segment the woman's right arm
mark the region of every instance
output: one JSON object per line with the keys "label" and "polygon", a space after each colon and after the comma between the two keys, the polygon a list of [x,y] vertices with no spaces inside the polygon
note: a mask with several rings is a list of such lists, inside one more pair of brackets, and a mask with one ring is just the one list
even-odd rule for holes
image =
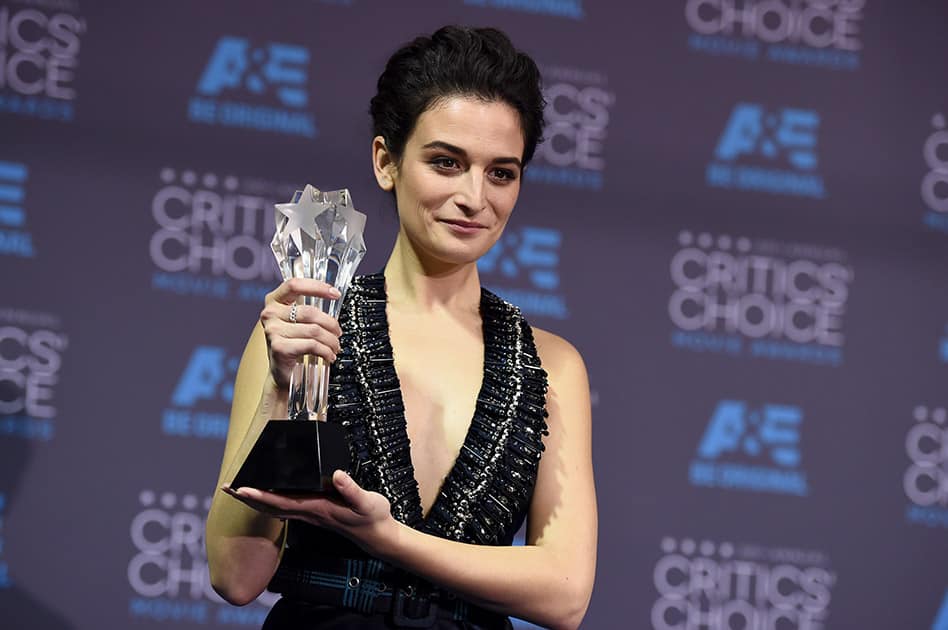
{"label": "woman's right arm", "polygon": [[284,532],[283,522],[251,508],[220,490],[231,481],[268,420],[286,417],[289,375],[298,358],[306,354],[316,354],[330,361],[335,359],[340,331],[336,322],[313,307],[298,306],[296,324],[289,321],[290,306],[301,296],[308,295],[333,299],[339,296],[326,284],[312,280],[291,279],[267,296],[266,304],[245,348],[236,377],[229,427],[220,474],[206,525],[206,545],[211,584],[217,593],[230,603],[244,605],[254,600],[265,588],[279,564]]}

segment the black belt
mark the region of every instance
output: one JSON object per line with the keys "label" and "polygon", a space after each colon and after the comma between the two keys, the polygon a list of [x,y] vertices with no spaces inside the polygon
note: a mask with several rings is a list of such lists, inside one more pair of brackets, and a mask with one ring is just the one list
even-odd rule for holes
{"label": "black belt", "polygon": [[403,572],[393,570],[387,565],[376,559],[347,559],[337,558],[333,568],[319,570],[280,566],[268,588],[287,597],[315,604],[338,606],[368,614],[389,614],[393,624],[399,627],[430,627],[439,619],[462,621],[490,627],[506,627],[506,617],[475,606],[420,579]]}

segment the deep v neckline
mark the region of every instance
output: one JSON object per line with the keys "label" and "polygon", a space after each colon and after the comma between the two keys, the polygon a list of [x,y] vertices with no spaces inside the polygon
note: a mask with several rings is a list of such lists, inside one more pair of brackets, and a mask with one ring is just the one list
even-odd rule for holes
{"label": "deep v neckline", "polygon": [[484,333],[485,326],[484,315],[485,291],[481,288],[478,310],[481,323],[481,339],[484,350],[480,381],[474,407],[457,455],[443,478],[433,501],[426,514],[423,507],[420,486],[418,482],[411,450],[411,441],[408,431],[408,424],[401,384],[395,364],[393,347],[391,341],[391,329],[387,309],[388,303],[387,284],[382,273],[382,292],[385,299],[385,306],[381,313],[381,325],[384,331],[385,349],[388,355],[392,357],[391,367],[397,392],[393,394],[398,409],[400,433],[397,437],[399,442],[403,441],[407,446],[407,470],[413,482],[414,492],[413,502],[421,515],[421,526],[427,525],[429,518],[446,498],[445,492],[465,450],[470,448],[469,443],[472,439],[472,431],[477,417],[478,405],[484,394],[486,381],[487,353],[487,339]]}
{"label": "deep v neckline", "polygon": [[428,513],[422,516],[420,493],[411,456],[400,384],[394,366],[386,307],[388,302],[382,273],[356,278],[347,295],[339,321],[343,327],[342,348],[331,374],[330,421],[344,423],[359,484],[387,496],[393,517],[408,526],[444,538],[479,544],[509,544],[528,507],[543,446],[542,437],[547,433],[545,403],[547,380],[533,341],[532,331],[516,308],[482,287],[480,309],[484,356],[482,380],[473,415],[458,454],[441,485]]}

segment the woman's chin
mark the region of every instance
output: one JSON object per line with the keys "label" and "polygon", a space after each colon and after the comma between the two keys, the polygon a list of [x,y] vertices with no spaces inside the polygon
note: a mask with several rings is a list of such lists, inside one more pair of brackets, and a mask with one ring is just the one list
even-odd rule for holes
{"label": "woman's chin", "polygon": [[415,248],[421,258],[433,260],[445,265],[460,266],[476,263],[490,248],[495,241],[484,238],[458,238],[450,236],[438,235],[438,238],[414,243]]}
{"label": "woman's chin", "polygon": [[462,266],[474,264],[488,251],[482,247],[474,247],[470,244],[449,246],[445,245],[433,248],[426,253],[426,257],[446,266]]}

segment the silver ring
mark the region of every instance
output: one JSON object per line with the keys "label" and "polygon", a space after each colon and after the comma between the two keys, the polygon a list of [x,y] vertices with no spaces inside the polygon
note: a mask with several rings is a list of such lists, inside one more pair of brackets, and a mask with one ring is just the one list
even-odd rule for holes
{"label": "silver ring", "polygon": [[297,311],[298,305],[297,303],[293,303],[290,310],[289,317],[289,323],[297,323]]}

